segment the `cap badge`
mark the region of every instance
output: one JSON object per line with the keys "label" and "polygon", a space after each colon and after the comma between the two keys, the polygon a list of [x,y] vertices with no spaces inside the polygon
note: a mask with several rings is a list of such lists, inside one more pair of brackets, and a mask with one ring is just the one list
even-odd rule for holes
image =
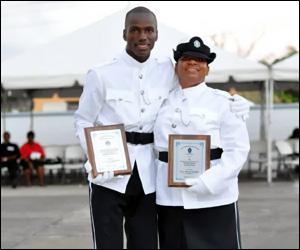
{"label": "cap badge", "polygon": [[194,43],[194,47],[199,48],[201,45],[199,41],[197,40],[195,40]]}

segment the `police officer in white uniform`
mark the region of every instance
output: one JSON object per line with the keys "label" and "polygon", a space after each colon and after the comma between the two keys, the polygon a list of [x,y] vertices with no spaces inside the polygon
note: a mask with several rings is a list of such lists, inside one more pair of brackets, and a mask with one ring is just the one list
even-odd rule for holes
{"label": "police officer in white uniform", "polygon": [[[79,107],[75,114],[75,124],[76,134],[83,148],[87,153],[84,127],[103,125],[124,124],[126,132],[127,142],[133,175],[129,176],[115,177],[112,171],[98,175],[94,180],[91,175],[91,167],[89,161],[85,165],[86,170],[89,174],[88,178],[90,182],[90,205],[94,247],[107,249],[123,247],[123,220],[125,216],[125,231],[127,238],[127,248],[157,248],[157,218],[155,208],[155,187],[156,179],[155,156],[153,148],[153,129],[156,118],[163,101],[167,99],[170,91],[175,85],[173,64],[169,58],[159,59],[150,57],[150,53],[158,36],[156,16],[145,7],[137,7],[127,13],[123,38],[127,42],[126,49],[119,55],[104,63],[97,65],[88,72],[83,93],[80,99]],[[233,107],[237,115],[249,112],[249,106],[245,105],[246,100],[237,95]]]}
{"label": "police officer in white uniform", "polygon": [[[158,218],[160,247],[164,249],[180,249],[241,248],[240,239],[237,204],[238,194],[238,175],[247,158],[250,147],[247,129],[243,119],[238,119],[230,110],[230,95],[226,92],[210,88],[205,84],[205,78],[210,70],[208,64],[214,61],[216,54],[210,52],[210,48],[206,46],[199,37],[194,37],[185,43],[179,44],[174,52],[174,58],[176,62],[175,69],[178,76],[179,85],[170,93],[169,99],[163,105],[159,112],[154,129],[155,140],[155,147],[159,152],[159,158],[156,162],[157,168],[156,201],[158,205]],[[211,135],[211,157],[210,168],[197,178],[186,180],[186,184],[192,186],[187,188],[168,187],[168,134],[184,134]]]}
{"label": "police officer in white uniform", "polygon": [[[157,22],[154,14],[146,8],[136,8],[127,14],[123,36],[127,44],[126,50],[111,60],[101,65],[97,65],[88,72],[84,89],[75,118],[76,133],[80,140],[82,147],[86,150],[86,143],[83,128],[98,125],[124,124],[128,145],[129,154],[133,172],[132,176],[127,175],[122,178],[113,178],[113,173],[109,172],[99,176],[94,180],[89,172],[88,178],[90,182],[90,201],[92,225],[94,240],[94,247],[107,249],[118,248],[123,248],[123,219],[125,215],[125,228],[127,239],[127,248],[157,248],[157,230],[155,204],[155,181],[156,177],[154,160],[153,141],[153,127],[159,109],[162,103],[167,97],[172,87],[174,72],[172,63],[170,59],[155,59],[149,56],[157,37]],[[90,173],[89,161],[85,166]]]}

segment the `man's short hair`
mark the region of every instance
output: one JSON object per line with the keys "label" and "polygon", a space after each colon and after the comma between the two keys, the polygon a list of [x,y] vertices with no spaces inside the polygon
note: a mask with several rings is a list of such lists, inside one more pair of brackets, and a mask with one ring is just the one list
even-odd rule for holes
{"label": "man's short hair", "polygon": [[128,12],[127,13],[125,19],[125,30],[128,25],[128,21],[130,14],[135,13],[146,13],[151,14],[153,15],[155,19],[155,24],[157,29],[157,20],[155,15],[152,11],[145,7],[144,7],[140,6],[142,7],[137,7],[133,9]]}
{"label": "man's short hair", "polygon": [[29,131],[27,134],[27,138],[28,137],[30,136],[34,138],[34,136],[35,136],[33,131]]}

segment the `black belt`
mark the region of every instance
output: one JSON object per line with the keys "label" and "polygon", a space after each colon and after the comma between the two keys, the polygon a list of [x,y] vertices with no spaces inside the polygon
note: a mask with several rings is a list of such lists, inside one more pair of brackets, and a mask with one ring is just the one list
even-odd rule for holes
{"label": "black belt", "polygon": [[[210,152],[210,160],[220,159],[223,151],[223,149],[219,148],[215,148],[217,149],[211,149]],[[168,163],[168,152],[159,152],[159,160],[164,162]]]}
{"label": "black belt", "polygon": [[128,143],[135,144],[143,144],[141,145],[149,144],[154,142],[154,137],[153,133],[144,133],[130,132],[126,132],[126,138]]}

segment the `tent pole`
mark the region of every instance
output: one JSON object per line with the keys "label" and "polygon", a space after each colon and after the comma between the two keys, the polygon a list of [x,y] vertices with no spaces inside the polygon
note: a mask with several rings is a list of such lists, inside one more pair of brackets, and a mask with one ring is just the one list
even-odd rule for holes
{"label": "tent pole", "polygon": [[273,99],[273,85],[274,83],[271,70],[271,67],[269,67],[269,81],[268,96],[269,94],[268,101],[268,109],[267,124],[268,128],[267,133],[267,157],[268,167],[267,180],[269,185],[273,184],[272,183],[272,123],[271,116],[272,118]]}
{"label": "tent pole", "polygon": [[265,108],[266,96],[265,98],[266,90],[266,83],[264,87],[263,83],[261,86],[261,92],[260,90],[261,95],[261,99],[260,106],[261,104],[260,115],[260,140],[265,140],[266,138],[265,134],[266,128],[265,123]]}
{"label": "tent pole", "polygon": [[3,130],[5,133],[6,129],[6,116],[7,100],[7,91],[3,89]]}

